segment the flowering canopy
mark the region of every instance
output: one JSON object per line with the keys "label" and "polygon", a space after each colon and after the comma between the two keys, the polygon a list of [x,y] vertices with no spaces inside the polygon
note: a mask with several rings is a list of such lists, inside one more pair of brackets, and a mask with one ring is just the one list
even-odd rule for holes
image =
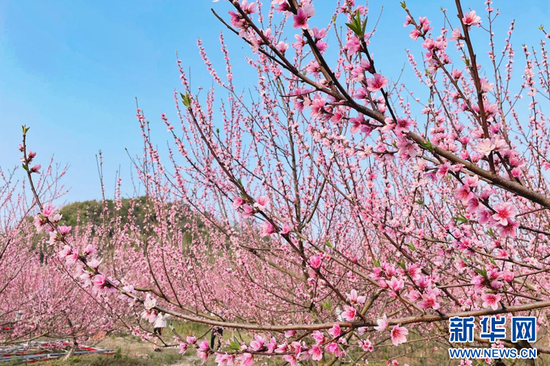
{"label": "flowering canopy", "polygon": [[[61,224],[51,207],[43,205],[34,225],[50,232],[50,245],[60,245],[60,257],[69,265],[79,262],[75,275],[99,297],[112,297],[116,291],[142,309],[141,318],[153,323],[156,309],[181,319],[221,327],[252,331],[251,342],[232,338],[213,350],[207,341],[179,337],[181,353],[193,346],[203,361],[213,354],[220,365],[249,364],[262,355],[280,355],[292,365],[302,360],[343,359],[353,363],[368,357],[375,344],[403,344],[411,337],[447,343],[446,327],[439,323],[453,316],[523,313],[542,315],[549,304],[548,246],[550,198],[547,181],[549,138],[543,107],[550,97],[546,44],[542,40],[537,55],[525,45],[522,49],[526,61],[518,91],[514,91],[514,51],[511,40],[514,22],[505,38],[503,51],[497,51],[491,25],[498,16],[488,0],[484,20],[473,10],[466,14],[457,0],[454,19],[446,18],[445,26],[436,31],[427,17],[418,17],[402,2],[406,27],[410,28],[411,45],[421,52],[421,63],[415,51],[407,51],[407,58],[424,96],[399,83],[392,70],[382,70],[369,45],[376,29],[367,21],[369,9],[347,0],[338,4],[331,23],[321,30],[316,26],[314,1],[278,0],[267,3],[230,0],[233,9],[226,26],[250,45],[254,55],[246,60],[257,74],[256,94],[247,97],[236,91],[228,49],[220,36],[227,77],[222,80],[199,40],[199,51],[216,85],[204,95],[193,89],[179,59],[182,89],[174,95],[178,124],[161,115],[173,140],[167,159],[162,158],[151,139],[144,112],[138,108],[137,116],[145,140],[145,153],[135,166],[148,195],[147,222],[137,228],[131,218],[125,225],[113,218],[112,260],[104,264],[90,252],[82,253],[71,229]],[[478,61],[471,37],[489,37],[488,63]],[[24,163],[30,180],[37,169],[29,168],[30,153],[23,142]],[[546,317],[540,315],[540,327],[548,327]],[[329,46],[329,30],[338,34]],[[183,218],[190,224],[182,227],[176,223]],[[529,103],[520,102],[524,93]]]}

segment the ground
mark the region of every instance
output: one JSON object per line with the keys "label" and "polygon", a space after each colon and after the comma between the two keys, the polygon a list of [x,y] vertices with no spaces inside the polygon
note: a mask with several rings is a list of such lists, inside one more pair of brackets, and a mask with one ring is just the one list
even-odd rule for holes
{"label": "ground", "polygon": [[73,357],[67,361],[59,360],[45,362],[40,364],[46,366],[67,366],[71,365],[86,366],[163,366],[167,365],[178,366],[182,366],[201,365],[200,360],[194,355],[181,355],[176,348],[165,348],[160,352],[153,352],[153,346],[148,342],[144,342],[133,336],[117,336],[115,337],[110,337],[96,345],[99,347],[111,349],[115,351],[115,355],[96,355]]}
{"label": "ground", "polygon": [[[196,356],[194,351],[190,351],[185,355],[179,355],[177,347],[165,348],[160,352],[154,352],[152,344],[130,335],[118,335],[106,338],[95,346],[102,348],[107,348],[115,351],[114,355],[97,355],[74,357],[66,361],[59,360],[39,363],[44,366],[166,366],[201,366],[201,360]],[[445,349],[428,347],[424,345],[413,349],[414,341],[410,344],[401,348],[400,366],[406,364],[413,366],[449,365],[450,366],[459,365],[459,361],[449,361]],[[398,356],[391,353],[396,349],[381,348],[369,358],[369,365],[380,366],[386,366],[386,359]],[[550,357],[541,355],[536,361],[535,366],[550,366]],[[504,363],[508,366],[526,366],[530,364],[521,361],[516,361],[508,360]],[[174,336],[168,328],[163,338],[167,343]],[[190,324],[180,329],[180,335],[185,336],[189,330]],[[285,364],[278,357],[276,363],[266,360],[268,365],[280,365]],[[204,366],[215,366],[215,361],[211,357]],[[481,365],[486,366],[485,362],[473,362],[473,366]],[[233,334],[228,332],[227,337],[232,338]]]}

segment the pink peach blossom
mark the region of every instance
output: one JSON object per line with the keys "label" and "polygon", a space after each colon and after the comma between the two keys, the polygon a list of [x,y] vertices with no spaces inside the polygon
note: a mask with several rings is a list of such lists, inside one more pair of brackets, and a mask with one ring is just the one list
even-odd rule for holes
{"label": "pink peach blossom", "polygon": [[342,316],[345,320],[349,321],[353,321],[355,319],[356,313],[356,309],[350,306],[346,305],[344,307],[344,313],[343,311]]}
{"label": "pink peach blossom", "polygon": [[308,23],[308,19],[314,16],[315,12],[312,5],[306,3],[301,6],[297,11],[296,15],[294,15],[294,22],[293,27],[296,28],[308,29],[309,27]]}
{"label": "pink peach blossom", "polygon": [[314,361],[320,361],[323,357],[323,353],[322,349],[319,345],[315,345],[311,347],[308,352],[311,356],[311,359]]}
{"label": "pink peach blossom", "polygon": [[335,323],[332,328],[329,329],[328,332],[331,335],[335,338],[340,336],[342,333],[340,326],[338,323]]}
{"label": "pink peach blossom", "polygon": [[380,332],[381,332],[387,329],[389,325],[388,319],[387,318],[385,314],[384,314],[382,318],[377,320],[377,322],[378,326],[375,326],[374,329]]}
{"label": "pink peach blossom", "polygon": [[391,337],[392,343],[396,346],[400,344],[405,343],[407,340],[408,330],[405,328],[398,325],[397,325],[392,328],[391,333]]}
{"label": "pink peach blossom", "polygon": [[320,268],[322,264],[322,260],[320,256],[318,254],[314,254],[316,255],[311,256],[308,262],[312,268],[316,269]]}
{"label": "pink peach blossom", "polygon": [[473,10],[466,14],[465,14],[463,18],[462,19],[463,24],[467,25],[468,26],[479,25],[481,22],[481,18],[476,14],[477,13]]}
{"label": "pink peach blossom", "polygon": [[486,293],[481,296],[483,302],[482,306],[485,308],[491,307],[493,310],[497,310],[499,307],[501,299],[501,296],[497,294]]}
{"label": "pink peach blossom", "polygon": [[500,202],[494,206],[496,213],[492,216],[495,221],[501,225],[506,226],[516,217],[517,211],[514,205],[510,202]]}
{"label": "pink peach blossom", "polygon": [[376,92],[383,88],[387,85],[388,79],[383,76],[377,73],[375,73],[373,78],[368,78],[367,81],[367,89],[372,92]]}
{"label": "pink peach blossom", "polygon": [[256,200],[254,207],[258,208],[260,210],[264,210],[268,207],[269,203],[269,200],[267,196],[259,196]]}

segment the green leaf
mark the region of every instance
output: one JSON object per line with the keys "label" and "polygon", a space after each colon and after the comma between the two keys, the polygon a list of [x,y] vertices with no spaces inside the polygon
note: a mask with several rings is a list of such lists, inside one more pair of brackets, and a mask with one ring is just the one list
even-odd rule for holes
{"label": "green leaf", "polygon": [[237,182],[241,188],[244,188],[244,186],[240,178],[237,178]]}
{"label": "green leaf", "polygon": [[406,267],[404,262],[403,260],[399,262],[398,265],[404,270],[406,270]]}
{"label": "green leaf", "polygon": [[408,244],[409,249],[410,249],[414,251],[418,250],[417,249],[414,245],[415,244],[409,243],[411,244]]}
{"label": "green leaf", "polygon": [[469,220],[465,217],[463,215],[459,215],[455,217],[455,219],[458,223],[459,225],[462,224],[469,222]]}
{"label": "green leaf", "polygon": [[485,278],[487,278],[487,272],[485,268],[485,267],[482,269],[475,269],[474,271],[479,274]]}
{"label": "green leaf", "polygon": [[353,31],[360,39],[362,39],[364,35],[366,27],[366,19],[364,22],[361,20],[359,12],[356,12],[353,18],[351,23],[346,23],[349,29]]}
{"label": "green leaf", "polygon": [[334,248],[331,242],[327,239],[325,243],[326,246],[330,248]]}
{"label": "green leaf", "polygon": [[405,1],[401,1],[400,4],[403,9],[407,9],[406,3]]}
{"label": "green leaf", "polygon": [[241,345],[240,344],[237,340],[236,338],[232,338],[230,341],[229,347],[227,347],[231,350],[238,351],[241,349]]}
{"label": "green leaf", "polygon": [[380,267],[381,265],[380,266],[380,261],[376,259],[373,259],[373,263],[376,267]]}
{"label": "green leaf", "polygon": [[351,30],[356,34],[358,34],[358,32],[359,32],[354,23],[345,23],[347,27]]}
{"label": "green leaf", "polygon": [[427,140],[423,143],[421,143],[421,146],[425,149],[431,152],[432,153],[434,153],[435,150],[433,145],[432,144],[429,140]]}
{"label": "green leaf", "polygon": [[322,302],[323,309],[324,307],[327,311],[331,312],[332,311],[332,307],[329,299],[328,299],[323,303]]}
{"label": "green leaf", "polygon": [[192,107],[191,106],[191,99],[188,93],[184,94],[180,92],[181,97],[184,105],[188,108]]}

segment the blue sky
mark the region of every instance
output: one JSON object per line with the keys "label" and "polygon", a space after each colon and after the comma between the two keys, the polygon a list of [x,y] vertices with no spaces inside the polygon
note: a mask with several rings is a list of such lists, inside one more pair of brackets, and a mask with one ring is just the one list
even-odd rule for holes
{"label": "blue sky", "polygon": [[[125,148],[133,155],[140,154],[142,143],[135,115],[135,96],[150,122],[159,127],[154,130],[156,143],[163,144],[170,139],[159,117],[162,111],[175,118],[173,90],[180,86],[175,61],[176,49],[187,68],[192,68],[193,85],[209,87],[211,83],[197,52],[196,41],[200,35],[213,58],[219,48],[217,41],[219,34],[224,28],[210,13],[211,6],[224,16],[229,8],[222,0],[216,4],[209,0],[185,1],[103,1],[59,0],[48,2],[36,0],[2,0],[0,4],[0,166],[5,169],[18,164],[21,124],[31,126],[29,142],[32,150],[38,151],[41,164],[53,155],[59,164],[69,164],[70,168],[63,182],[71,190],[64,200],[70,201],[100,198],[101,194],[94,157],[100,149],[104,153],[107,194],[112,196],[115,171],[121,169],[126,196],[132,194],[129,179],[131,167]],[[371,0],[369,5],[372,12],[377,14],[383,5],[384,9],[373,51],[386,75],[397,76],[405,63],[404,49],[418,47],[408,37],[409,30],[402,27],[404,15],[398,1]],[[516,46],[526,43],[535,45],[542,38],[538,26],[543,23],[550,29],[550,2],[542,0],[527,2],[497,1],[494,6],[503,10],[495,32],[504,32],[513,16],[517,19]],[[452,1],[407,1],[414,15],[428,15],[434,22],[441,21],[440,6],[452,9]],[[246,46],[232,35],[226,34],[238,75],[247,71],[242,55],[248,54]],[[322,24],[328,19],[336,1],[317,0],[315,6]],[[471,1],[464,4],[483,13],[484,1]],[[242,87],[254,87],[253,80],[242,80]]]}

